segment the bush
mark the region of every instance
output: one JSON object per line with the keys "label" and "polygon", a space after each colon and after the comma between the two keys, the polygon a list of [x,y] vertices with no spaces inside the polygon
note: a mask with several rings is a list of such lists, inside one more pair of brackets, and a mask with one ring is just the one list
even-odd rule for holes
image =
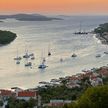
{"label": "bush", "polygon": [[69,105],[68,108],[108,108],[108,86],[97,86],[99,87],[89,88],[85,91],[85,92],[79,99],[76,103]]}

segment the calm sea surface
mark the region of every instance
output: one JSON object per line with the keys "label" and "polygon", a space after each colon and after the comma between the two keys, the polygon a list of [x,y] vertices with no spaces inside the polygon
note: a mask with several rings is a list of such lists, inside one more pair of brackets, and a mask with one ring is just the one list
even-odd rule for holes
{"label": "calm sea surface", "polygon": [[[79,26],[81,21],[82,23],[82,30],[86,31],[90,31],[92,30],[100,24],[103,23],[108,22],[108,17],[106,16],[86,16],[68,17],[60,16],[65,20],[55,21],[41,21],[43,22],[35,21],[36,22],[29,21],[25,22],[7,19],[4,23],[0,23],[0,29],[5,30],[11,30],[11,31],[16,33],[17,37],[15,41],[10,44],[6,46],[0,47],[0,88],[10,88],[16,86],[27,88],[34,87],[36,87],[40,81],[49,81],[53,78],[57,78],[71,75],[82,72],[80,71],[84,69],[89,69],[95,67],[99,67],[108,64],[108,55],[104,55],[103,52],[108,49],[107,45],[102,45],[99,40],[94,37],[93,34],[85,35],[74,35],[73,33],[79,30]],[[35,60],[30,60],[33,64],[32,68],[24,66],[27,60],[23,59],[22,58],[20,66],[15,64],[17,63],[13,60],[15,56],[16,57],[17,53],[17,49],[20,56],[23,56],[25,52],[25,49],[27,49],[29,53],[34,53],[35,55]],[[39,71],[38,66],[40,63],[42,54],[46,59],[46,64],[49,67],[44,70],[40,70]],[[52,55],[51,57],[47,57],[49,43],[51,49]],[[79,56],[76,58],[71,58],[72,53],[75,53]],[[96,54],[102,54],[102,58],[95,58]],[[63,62],[61,64],[60,62],[60,58],[63,58]]]}

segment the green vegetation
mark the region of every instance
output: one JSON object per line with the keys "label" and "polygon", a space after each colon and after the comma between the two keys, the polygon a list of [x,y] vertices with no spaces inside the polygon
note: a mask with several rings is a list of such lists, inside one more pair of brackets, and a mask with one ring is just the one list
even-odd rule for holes
{"label": "green vegetation", "polygon": [[84,94],[84,92],[87,88],[91,86],[88,78],[83,78],[85,79],[82,79],[80,83],[81,87],[79,89],[78,87],[72,88],[67,88],[66,85],[67,80],[63,80],[62,83],[62,85],[58,86],[47,86],[44,88],[40,88],[42,87],[38,88],[40,96],[42,97],[42,103],[49,103],[51,99],[55,99],[70,100],[75,100],[79,97],[80,97],[83,92]]}
{"label": "green vegetation", "polygon": [[16,34],[9,31],[4,31],[0,30],[0,44],[5,45],[5,44],[9,44],[11,42],[16,38]]}
{"label": "green vegetation", "polygon": [[52,99],[61,99],[68,100],[66,99],[71,100],[77,99],[76,98],[76,94],[79,95],[79,93],[80,89],[72,89],[74,90],[68,89],[68,88],[64,86],[59,86],[61,87],[47,87],[47,89],[43,88],[42,90],[42,87],[39,91],[40,96],[41,94],[42,99],[42,103],[50,103],[48,102]]}
{"label": "green vegetation", "polygon": [[0,106],[3,106],[3,101],[0,101]]}
{"label": "green vegetation", "polygon": [[84,94],[80,97],[78,101],[75,102],[70,105],[65,105],[64,108],[108,108],[108,86],[106,85],[102,86],[100,86],[89,88],[86,90]]}
{"label": "green vegetation", "polygon": [[106,32],[108,32],[108,23],[103,23],[105,24],[100,24],[99,27],[98,27],[93,31],[96,33],[102,34]]}
{"label": "green vegetation", "polygon": [[6,108],[35,108],[33,107],[37,105],[37,101],[33,99],[28,100],[30,101],[21,100],[17,100],[13,98],[10,98],[8,102],[8,106],[7,104]]}

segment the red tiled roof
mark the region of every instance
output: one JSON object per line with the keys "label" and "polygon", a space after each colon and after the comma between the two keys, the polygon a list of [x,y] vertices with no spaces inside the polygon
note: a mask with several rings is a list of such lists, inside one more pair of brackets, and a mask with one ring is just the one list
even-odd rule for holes
{"label": "red tiled roof", "polygon": [[0,95],[3,96],[11,96],[12,94],[13,93],[9,90],[0,90]]}
{"label": "red tiled roof", "polygon": [[19,92],[18,93],[18,97],[34,97],[38,94],[36,92],[32,91],[21,91]]}

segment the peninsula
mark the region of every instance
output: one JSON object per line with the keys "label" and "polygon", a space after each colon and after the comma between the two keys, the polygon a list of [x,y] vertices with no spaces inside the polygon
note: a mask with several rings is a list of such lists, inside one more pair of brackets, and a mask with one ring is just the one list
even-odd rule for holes
{"label": "peninsula", "polygon": [[2,19],[13,18],[20,21],[46,21],[59,20],[63,20],[60,18],[48,17],[43,15],[37,14],[14,14],[12,15],[0,15],[0,19]]}
{"label": "peninsula", "polygon": [[10,43],[17,37],[15,33],[8,31],[4,31],[0,30],[0,45],[5,45]]}
{"label": "peninsula", "polygon": [[101,40],[102,44],[108,44],[108,23],[103,23],[105,24],[100,24],[99,27],[98,27],[94,29],[94,33],[98,34],[96,36],[96,37]]}

